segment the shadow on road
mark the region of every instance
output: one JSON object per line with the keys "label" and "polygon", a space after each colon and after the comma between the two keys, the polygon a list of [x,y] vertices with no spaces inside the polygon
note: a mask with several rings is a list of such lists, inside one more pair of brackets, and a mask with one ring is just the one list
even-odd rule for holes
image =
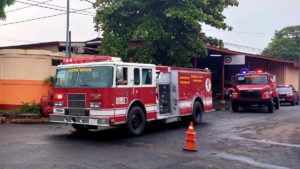
{"label": "shadow on road", "polygon": [[[101,142],[106,143],[104,142],[118,141],[126,139],[127,140],[137,140],[142,139],[145,137],[154,137],[161,134],[166,135],[170,132],[174,132],[179,131],[184,133],[185,129],[186,131],[189,125],[189,122],[176,122],[167,124],[157,121],[159,122],[152,122],[148,124],[147,125],[144,132],[141,136],[135,137],[128,135],[127,130],[125,125],[120,127],[112,128],[101,129],[92,131],[85,132],[83,133],[75,131],[71,126],[68,126],[70,130],[64,134],[58,134],[49,136],[51,140],[51,138],[57,140],[69,142],[70,141],[84,141]],[[212,124],[204,122],[199,125],[195,126],[196,129],[201,128],[205,128],[211,125]]]}

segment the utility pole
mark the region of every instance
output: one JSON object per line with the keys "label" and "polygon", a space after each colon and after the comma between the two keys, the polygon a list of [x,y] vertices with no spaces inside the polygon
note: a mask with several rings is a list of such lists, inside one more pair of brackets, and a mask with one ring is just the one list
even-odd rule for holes
{"label": "utility pole", "polygon": [[71,54],[70,56],[70,45],[69,47],[70,43],[69,41],[70,39],[69,34],[70,36],[69,29],[69,15],[70,11],[69,13],[70,4],[69,0],[67,0],[67,19],[66,23],[67,21],[66,26],[66,58],[70,58]]}

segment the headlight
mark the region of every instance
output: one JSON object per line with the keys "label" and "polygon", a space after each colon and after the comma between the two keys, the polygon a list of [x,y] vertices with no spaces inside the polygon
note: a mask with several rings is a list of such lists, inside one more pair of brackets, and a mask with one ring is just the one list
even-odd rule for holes
{"label": "headlight", "polygon": [[264,92],[263,97],[263,99],[270,99],[271,97],[271,93],[269,91],[265,91],[267,92]]}
{"label": "headlight", "polygon": [[232,98],[234,98],[234,99],[238,98],[238,93],[237,92],[233,92],[232,94]]}
{"label": "headlight", "polygon": [[101,107],[101,103],[99,102],[90,102],[90,108],[100,108]]}
{"label": "headlight", "polygon": [[63,107],[63,102],[54,102],[54,106],[57,107]]}

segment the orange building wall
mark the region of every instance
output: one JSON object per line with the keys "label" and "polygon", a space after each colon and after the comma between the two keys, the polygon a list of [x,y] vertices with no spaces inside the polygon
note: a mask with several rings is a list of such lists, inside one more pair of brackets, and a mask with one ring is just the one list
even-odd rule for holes
{"label": "orange building wall", "polygon": [[[22,106],[22,102],[40,103],[40,98],[43,96],[48,96],[48,92],[52,90],[52,87],[48,84],[44,83],[45,79],[52,75],[52,77],[55,73],[55,66],[52,66],[52,59],[63,59],[59,56],[54,56],[44,55],[45,51],[31,50],[30,52],[35,54],[26,54],[28,52],[25,50],[0,50],[0,109],[5,110],[19,108]],[[20,54],[22,51],[24,54]]]}
{"label": "orange building wall", "polygon": [[19,107],[22,103],[23,102],[28,102],[39,103],[40,101],[41,96],[45,95],[46,96],[48,95],[48,91],[52,90],[52,88],[49,84],[45,84],[44,81],[34,80],[0,80],[1,97],[1,105],[2,109],[5,109],[5,107],[10,107],[15,108]]}

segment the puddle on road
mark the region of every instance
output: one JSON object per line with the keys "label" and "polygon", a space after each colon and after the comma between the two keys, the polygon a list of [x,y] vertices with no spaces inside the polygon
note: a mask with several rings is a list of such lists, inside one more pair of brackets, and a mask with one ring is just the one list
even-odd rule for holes
{"label": "puddle on road", "polygon": [[225,153],[220,153],[216,155],[225,159],[234,160],[247,163],[248,164],[256,167],[260,167],[266,169],[290,169],[290,168],[282,166],[273,165],[271,164],[263,163],[256,161],[251,158],[243,156],[236,155]]}
{"label": "puddle on road", "polygon": [[276,142],[268,140],[262,139],[264,140],[258,140],[245,138],[237,135],[232,135],[228,137],[226,137],[226,138],[234,140],[246,141],[250,141],[258,143],[262,143],[274,145],[285,146],[287,147],[300,148],[300,145],[298,144],[292,144],[286,143]]}
{"label": "puddle on road", "polygon": [[252,142],[263,143],[275,145],[285,146],[289,147],[300,148],[300,145],[296,144],[292,144],[284,143],[276,142],[265,140],[260,140],[248,139],[244,139],[242,140],[254,141]]}

